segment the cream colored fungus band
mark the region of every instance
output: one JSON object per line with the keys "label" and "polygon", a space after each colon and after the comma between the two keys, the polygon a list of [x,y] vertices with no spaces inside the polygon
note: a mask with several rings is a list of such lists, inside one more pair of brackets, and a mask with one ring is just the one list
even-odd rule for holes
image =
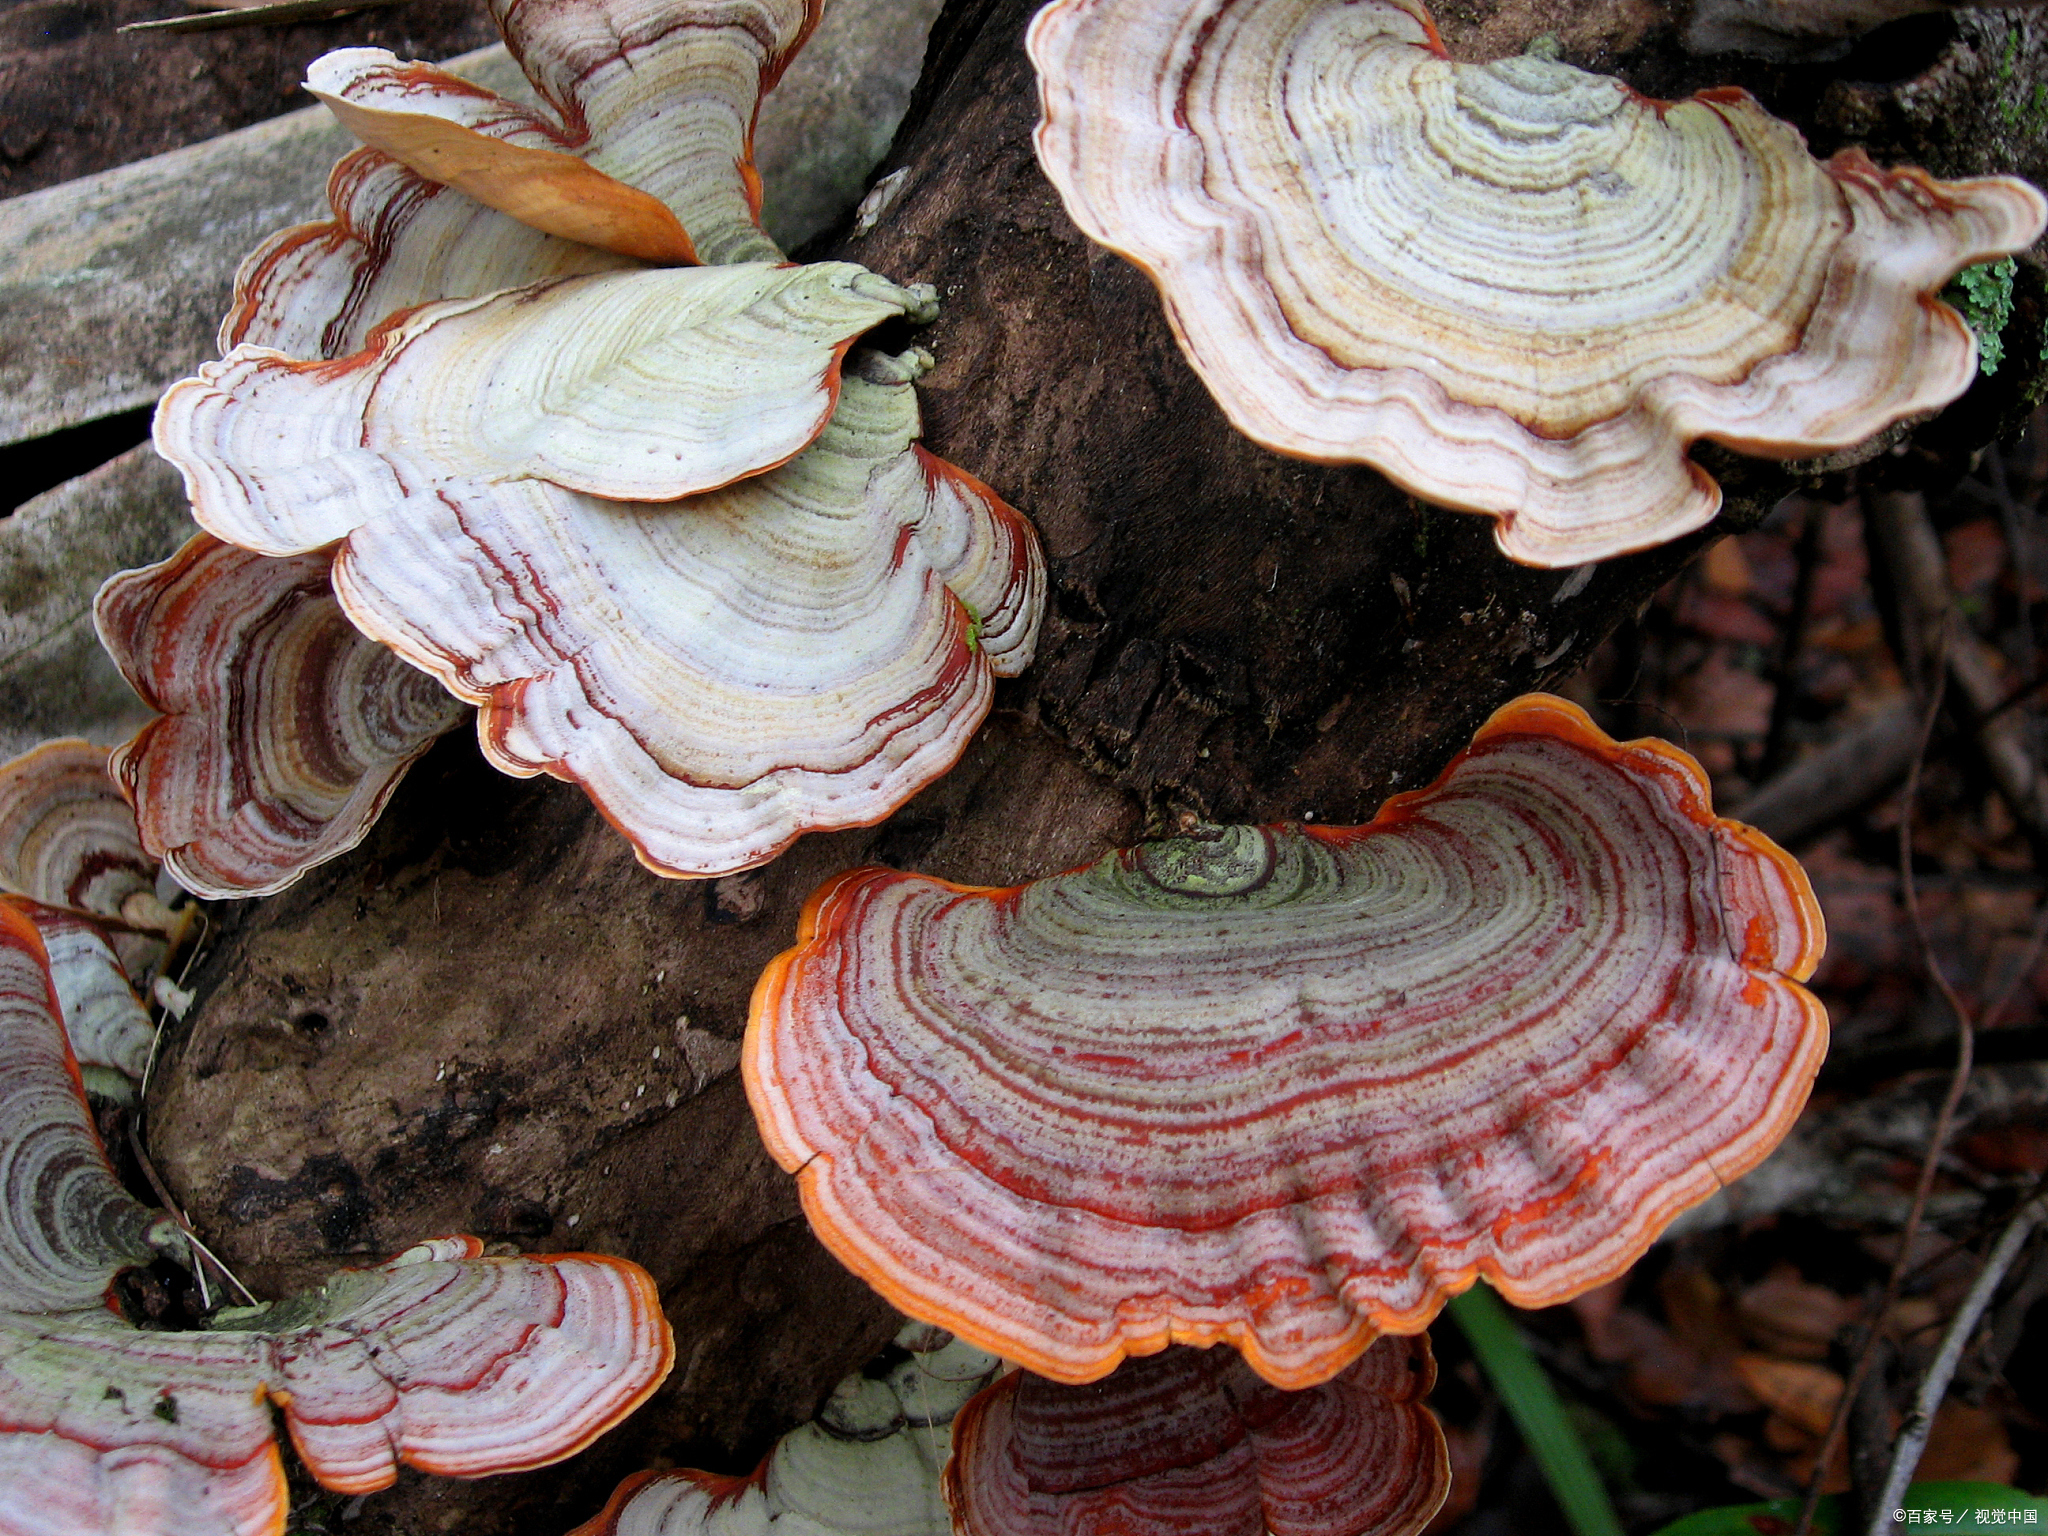
{"label": "cream colored fungus band", "polygon": [[360,354],[336,362],[297,359],[246,345],[168,389],[153,428],[157,450],[182,470],[196,520],[218,537],[265,555],[294,554],[328,544],[436,483],[465,477],[501,485],[533,480],[617,500],[666,501],[712,489],[787,461],[817,435],[834,409],[842,354],[855,337],[885,319],[926,312],[930,291],[906,289],[850,263],[754,265],[598,274],[480,298],[442,301],[394,317]]}
{"label": "cream colored fungus band", "polygon": [[1151,273],[1188,357],[1235,426],[1272,449],[1321,461],[1370,463],[1419,497],[1496,517],[1502,550],[1523,563],[1565,567],[1665,541],[1709,521],[1720,489],[1685,453],[1702,436],[1760,456],[1793,457],[1843,447],[1960,394],[1975,373],[1975,338],[1935,294],[1961,266],[2025,247],[2040,235],[2048,210],[2037,190],[2011,177],[1939,183],[1915,171],[1879,172],[1858,151],[1816,162],[1797,133],[1738,90],[1711,91],[1677,104],[1649,100],[1618,81],[1530,55],[1478,66],[1449,61],[1423,8],[1400,0],[1053,1],[1028,35],[1042,90],[1038,156],[1080,228]]}
{"label": "cream colored fungus band", "polygon": [[337,164],[328,186],[333,219],[280,231],[243,262],[220,350],[244,342],[275,346],[296,356],[342,357],[362,348],[372,327],[394,311],[422,303],[636,264],[635,258],[725,263],[782,258],[758,225],[760,186],[752,164],[752,133],[760,102],[817,24],[821,0],[492,0],[491,13],[549,111],[520,106],[426,64],[404,62],[375,49],[342,50],[316,63],[307,82],[368,145]]}

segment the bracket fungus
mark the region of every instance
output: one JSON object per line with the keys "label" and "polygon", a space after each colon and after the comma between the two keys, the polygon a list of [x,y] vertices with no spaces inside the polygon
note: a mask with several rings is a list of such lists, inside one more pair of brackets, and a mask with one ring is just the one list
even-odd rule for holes
{"label": "bracket fungus", "polygon": [[73,737],[45,742],[0,766],[0,888],[48,906],[68,908],[150,930],[169,930],[177,921],[155,897],[156,861],[144,851],[133,812],[110,773],[108,750]]}
{"label": "bracket fungus", "polygon": [[244,346],[167,390],[155,419],[155,447],[181,470],[200,526],[247,549],[276,556],[314,549],[451,481],[504,485],[533,481],[621,501],[668,502],[771,469],[799,453],[825,427],[838,393],[840,357],[856,337],[885,319],[928,312],[929,290],[908,290],[846,262],[795,267],[754,264],[575,277],[482,298],[428,304],[380,326],[363,352],[341,361],[295,361],[269,349]]}
{"label": "bracket fungus", "polygon": [[643,1401],[667,1374],[674,1348],[649,1276],[627,1262],[590,1254],[484,1259],[474,1238],[426,1242],[373,1269],[342,1271],[318,1289],[273,1305],[218,1314],[205,1330],[170,1332],[134,1328],[116,1312],[111,1287],[121,1270],[183,1249],[177,1229],[127,1195],[113,1176],[93,1127],[56,1012],[41,939],[21,911],[0,906],[0,1159],[9,1203],[0,1212],[0,1533],[29,1536],[272,1536],[284,1529],[287,1498],[271,1414],[276,1405],[308,1470],[329,1489],[358,1494],[390,1485],[400,1463],[464,1478],[543,1465],[577,1451]]}
{"label": "bracket fungus", "polygon": [[[59,1015],[76,1061],[89,1073],[101,1068],[138,1084],[145,1074],[156,1031],[107,934],[95,922],[75,911],[47,906],[19,897],[0,897],[0,903],[29,920],[42,940]],[[88,1084],[115,1090],[112,1096],[130,1098],[133,1089],[117,1090],[113,1082],[94,1073]]]}
{"label": "bracket fungus", "polygon": [[283,231],[253,253],[238,273],[235,304],[222,327],[222,351],[244,341],[277,346],[295,355],[340,356],[357,351],[383,316],[428,300],[475,296],[540,280],[636,265],[635,259],[725,262],[781,259],[757,222],[761,194],[750,156],[757,105],[816,25],[822,0],[491,0],[490,13],[553,116],[512,103],[427,65],[401,62],[377,49],[345,49],[316,63],[307,82],[368,145],[337,164],[328,189],[334,219]]}
{"label": "bracket fungus", "polygon": [[2005,176],[1941,183],[1915,170],[1881,171],[1854,149],[1816,162],[1797,133],[1739,90],[1712,90],[1676,104],[1646,99],[1619,81],[1528,54],[1479,66],[1451,62],[1418,0],[1197,0],[1193,3],[1054,0],[1033,21],[1028,46],[1041,83],[1038,157],[1077,226],[1153,276],[1185,354],[1235,427],[1269,448],[1318,461],[1369,463],[1418,497],[1495,517],[1502,551],[1527,564],[1567,567],[1667,541],[1712,519],[1721,491],[1686,451],[1702,437],[1754,455],[1791,459],[1849,446],[1960,395],[1974,374],[1974,338],[1936,293],[1960,267],[2025,248],[2041,234],[2048,205],[2027,183]]}
{"label": "bracket fungus", "polygon": [[[722,875],[766,861],[802,832],[876,822],[951,766],[988,709],[994,680],[1028,664],[1044,599],[1044,562],[1031,526],[987,487],[921,449],[914,385],[930,358],[860,353],[850,380],[841,365],[860,336],[885,321],[933,319],[935,295],[844,263],[787,265],[753,223],[759,192],[746,153],[756,103],[818,19],[813,0],[502,0],[493,11],[560,125],[432,70],[359,49],[320,62],[312,83],[350,125],[412,163],[344,160],[331,187],[340,222],[287,233],[244,264],[222,342],[235,348],[167,391],[156,420],[157,448],[182,470],[201,527],[260,556],[330,558],[336,601],[354,626],[478,706],[484,753],[508,774],[549,773],[582,784],[652,870],[677,877]],[[358,835],[391,785],[373,762],[352,785],[330,775],[333,825],[295,831],[307,854],[241,845],[219,797],[183,811],[194,837],[177,862],[219,893],[270,891]],[[578,230],[517,200],[575,202],[592,183],[556,163],[571,148],[591,172],[658,194],[698,254],[729,264],[651,269],[561,238]],[[222,764],[182,737],[152,766],[166,787],[268,780],[238,741]],[[329,698],[302,680],[293,708],[319,719],[380,713],[378,701]],[[131,659],[180,643],[162,612],[113,644]],[[547,161],[526,161],[483,153],[499,141]],[[147,830],[169,846],[167,810]]]}
{"label": "bracket fungus", "polygon": [[887,1356],[840,1382],[815,1419],[783,1437],[750,1477],[720,1476],[687,1469],[639,1473],[623,1481],[601,1512],[571,1536],[953,1536],[941,1485],[956,1414],[1003,1370],[1001,1361],[938,1330],[913,1323],[899,1333],[893,1363]]}
{"label": "bracket fungus", "polygon": [[958,1536],[1059,1536],[1071,1532],[1117,1532],[1121,1536],[1417,1536],[1449,1493],[1450,1477],[1444,1434],[1422,1401],[1436,1374],[1426,1337],[1381,1340],[1329,1382],[1292,1394],[1268,1386],[1230,1353],[1176,1348],[1126,1364],[1100,1383],[1084,1387],[1057,1384],[1022,1371],[1007,1377],[970,1402],[959,1416],[945,1486]]}
{"label": "bracket fungus", "polygon": [[1500,709],[1430,788],[1393,797],[1367,827],[1237,827],[1112,853],[1093,866],[1007,890],[975,889],[879,868],[849,872],[812,895],[798,939],[757,984],[743,1058],[746,1085],[769,1152],[796,1176],[806,1213],[825,1246],[899,1308],[1057,1381],[1086,1382],[1170,1343],[1234,1343],[1267,1381],[1292,1389],[1327,1381],[1384,1333],[1414,1333],[1481,1274],[1519,1306],[1554,1304],[1622,1273],[1676,1214],[1761,1161],[1797,1117],[1825,1049],[1826,1014],[1803,986],[1822,949],[1821,915],[1798,864],[1755,831],[1713,816],[1698,765],[1663,743],[1615,744],[1567,702],[1534,694]]}
{"label": "bracket fungus", "polygon": [[441,492],[351,535],[335,559],[336,590],[359,626],[481,707],[478,729],[487,757],[510,774],[549,772],[580,783],[653,870],[676,875],[722,874],[766,861],[803,831],[876,822],[951,766],[988,709],[993,676],[1013,674],[1027,662],[1043,591],[1043,566],[1030,527],[981,484],[918,449],[914,377],[925,361],[915,353],[896,360],[870,355],[846,381],[834,421],[807,452],[779,469],[685,503],[670,515],[529,486]]}
{"label": "bracket fungus", "polygon": [[102,643],[138,694],[161,715],[111,755],[109,770],[131,802],[143,844],[185,889],[213,899],[269,894],[361,841],[409,766],[466,712],[438,683],[354,629],[332,594],[326,551],[268,559],[200,534],[164,562],[110,578],[95,600],[95,618]]}

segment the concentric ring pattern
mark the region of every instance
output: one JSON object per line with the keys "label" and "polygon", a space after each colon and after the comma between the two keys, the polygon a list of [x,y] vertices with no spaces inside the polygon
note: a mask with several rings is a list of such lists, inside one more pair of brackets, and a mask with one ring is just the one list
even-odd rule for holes
{"label": "concentric ring pattern", "polygon": [[361,841],[411,764],[467,711],[433,679],[356,631],[330,590],[328,550],[270,559],[200,534],[164,562],[111,577],[96,597],[95,616],[102,643],[147,705],[161,713],[111,756],[109,769],[132,804],[143,842],[187,891],[218,899],[270,894]]}
{"label": "concentric ring pattern", "polygon": [[804,831],[877,822],[953,764],[987,711],[994,681],[1028,664],[1042,607],[1045,565],[1030,525],[983,484],[921,450],[914,379],[930,360],[915,351],[894,359],[864,354],[848,372],[834,417],[810,448],[785,465],[718,491],[663,506],[601,501],[535,483],[449,482],[356,530],[337,552],[332,580],[355,625],[480,707],[479,737],[491,762],[513,775],[547,772],[579,783],[657,873],[718,875],[765,861]]}
{"label": "concentric ring pattern", "polygon": [[1427,1338],[1383,1339],[1330,1382],[1299,1392],[1282,1392],[1260,1381],[1230,1352],[1176,1349],[1127,1363],[1105,1381],[1082,1389],[1015,1372],[974,1398],[959,1415],[945,1486],[958,1536],[1045,1536],[1114,1531],[1120,1536],[1412,1536],[1426,1527],[1450,1488],[1444,1434],[1422,1401],[1436,1376]]}
{"label": "concentric ring pattern", "polygon": [[146,924],[159,910],[154,901],[156,863],[143,850],[133,813],[109,771],[109,751],[80,738],[49,740],[0,766],[0,888],[45,904]]}
{"label": "concentric ring pattern", "polygon": [[[324,78],[329,92],[348,98],[354,74],[375,105],[389,105],[395,91],[410,112],[435,115],[517,151],[575,155],[596,173],[651,195],[676,215],[701,260],[723,263],[781,258],[757,223],[761,187],[752,163],[752,133],[761,95],[771,89],[817,23],[821,0],[491,0],[489,10],[551,113],[533,111],[423,64],[398,64],[364,49],[346,54],[342,80]],[[296,356],[342,357],[362,349],[372,328],[393,312],[430,300],[473,296],[541,280],[632,266],[630,259],[530,227],[369,147],[342,158],[328,182],[332,220],[289,228],[270,238],[243,262],[219,342],[223,353],[242,342],[274,346]]]}
{"label": "concentric ring pattern", "polygon": [[1043,106],[1038,156],[1082,231],[1140,264],[1158,281],[1184,350],[1234,425],[1269,447],[1313,459],[1369,462],[1421,497],[1498,517],[1501,548],[1525,563],[1566,566],[1661,542],[1711,519],[1720,490],[1685,454],[1697,437],[1780,458],[1844,447],[1961,393],[1975,372],[1973,336],[1934,296],[1959,267],[2031,244],[2048,214],[2040,193],[2011,177],[1939,183],[1916,171],[1880,172],[1857,151],[1818,163],[1795,130],[1734,89],[1667,104],[1544,57],[1454,64],[1415,0],[1203,0],[1172,6],[1053,0],[1030,29]]}
{"label": "concentric ring pattern", "polygon": [[974,890],[876,868],[843,875],[811,898],[799,939],[757,986],[745,1055],[746,1082],[768,1149],[795,1174],[811,1224],[834,1253],[900,1308],[1056,1380],[1085,1382],[1171,1342],[1233,1342],[1263,1377],[1292,1389],[1327,1380],[1384,1332],[1413,1333],[1481,1273],[1522,1306],[1559,1302],[1624,1270],[1675,1214],[1757,1163],[1792,1124],[1825,1048],[1825,1012],[1803,987],[1823,942],[1818,909],[1798,865],[1756,833],[1713,816],[1698,766],[1662,744],[1615,745],[1572,705],[1536,694],[1503,708],[1431,789],[1395,798],[1367,828],[1245,827],[1113,853],[1091,867],[1010,890]]}

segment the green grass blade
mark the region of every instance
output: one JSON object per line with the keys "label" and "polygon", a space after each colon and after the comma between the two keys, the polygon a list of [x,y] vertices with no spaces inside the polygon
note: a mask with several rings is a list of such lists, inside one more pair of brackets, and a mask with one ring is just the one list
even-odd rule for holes
{"label": "green grass blade", "polygon": [[1447,1309],[1464,1334],[1476,1358],[1516,1424],[1575,1536],[1623,1536],[1622,1528],[1599,1477],[1553,1386],[1499,1299],[1481,1284],[1452,1299]]}

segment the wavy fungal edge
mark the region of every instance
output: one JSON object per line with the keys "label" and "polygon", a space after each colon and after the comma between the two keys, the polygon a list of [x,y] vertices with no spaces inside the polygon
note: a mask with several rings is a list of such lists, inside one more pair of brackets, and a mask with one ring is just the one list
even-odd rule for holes
{"label": "wavy fungal edge", "polygon": [[1527,1282],[1513,1280],[1493,1258],[1426,1275],[1420,1303],[1404,1310],[1352,1297],[1353,1327],[1326,1342],[1306,1365],[1284,1364],[1261,1347],[1248,1319],[1203,1322],[1170,1318],[1146,1332],[1120,1332],[1087,1357],[1041,1350],[1017,1334],[997,1331],[896,1270],[884,1248],[838,1217],[826,1191],[833,1155],[795,1145],[780,1132],[768,1085],[772,1070],[771,1023],[792,990],[802,963],[843,929],[854,892],[871,882],[909,880],[974,899],[1010,900],[1034,881],[1005,887],[978,886],[874,867],[846,871],[823,884],[802,907],[797,944],[771,961],[753,992],[742,1058],[743,1080],[763,1143],[781,1167],[796,1175],[805,1215],[828,1250],[895,1307],[1055,1381],[1076,1384],[1102,1379],[1124,1360],[1178,1345],[1231,1344],[1270,1383],[1292,1391],[1320,1384],[1350,1365],[1381,1335],[1413,1335],[1426,1329],[1449,1300],[1485,1277],[1510,1303],[1527,1308],[1557,1304],[1626,1272],[1674,1218],[1761,1163],[1790,1129],[1803,1108],[1828,1044],[1826,1008],[1805,986],[1825,947],[1824,919],[1810,884],[1796,860],[1760,831],[1712,811],[1705,771],[1682,749],[1652,738],[1617,743],[1576,704],[1536,693],[1501,706],[1428,786],[1391,797],[1368,824],[1353,828],[1301,827],[1319,842],[1340,844],[1392,829],[1440,791],[1460,764],[1485,745],[1528,735],[1561,741],[1628,772],[1653,774],[1678,786],[1677,805],[1694,823],[1756,855],[1790,900],[1798,931],[1785,970],[1737,957],[1760,983],[1790,997],[1796,1007],[1800,1040],[1771,1096],[1770,1111],[1625,1223],[1624,1234],[1587,1257],[1593,1262]]}

